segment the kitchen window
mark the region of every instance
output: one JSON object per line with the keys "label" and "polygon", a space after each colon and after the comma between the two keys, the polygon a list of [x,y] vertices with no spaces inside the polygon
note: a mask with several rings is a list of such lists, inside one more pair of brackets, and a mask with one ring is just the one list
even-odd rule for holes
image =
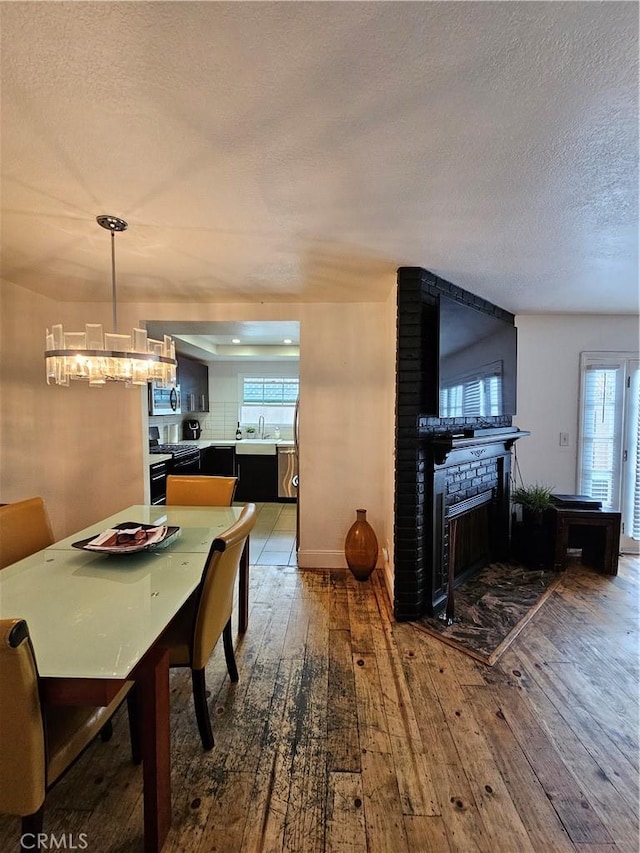
{"label": "kitchen window", "polygon": [[265,423],[271,426],[292,426],[293,422],[295,407],[299,392],[299,377],[266,377],[244,376],[242,380],[242,401],[240,411],[240,420],[242,424],[256,424],[262,415]]}

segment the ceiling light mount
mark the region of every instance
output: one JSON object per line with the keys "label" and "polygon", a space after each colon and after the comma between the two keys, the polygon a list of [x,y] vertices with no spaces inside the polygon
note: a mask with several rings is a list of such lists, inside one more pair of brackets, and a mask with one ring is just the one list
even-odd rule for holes
{"label": "ceiling light mount", "polygon": [[128,228],[128,223],[121,218],[108,215],[98,215],[96,220],[100,226],[112,232],[122,232]]}
{"label": "ceiling light mount", "polygon": [[102,324],[85,324],[85,332],[64,332],[62,324],[53,325],[46,335],[45,353],[47,384],[68,386],[71,380],[87,380],[90,386],[99,387],[110,381],[119,381],[129,385],[145,385],[150,381],[159,387],[170,387],[176,383],[176,367],[175,344],[167,334],[162,341],[148,338],[146,329],[134,328],[129,336],[117,333],[117,302],[115,260],[115,233],[125,231],[129,224],[121,218],[109,215],[96,216],[97,223],[111,233],[111,252],[113,333],[103,333]]}

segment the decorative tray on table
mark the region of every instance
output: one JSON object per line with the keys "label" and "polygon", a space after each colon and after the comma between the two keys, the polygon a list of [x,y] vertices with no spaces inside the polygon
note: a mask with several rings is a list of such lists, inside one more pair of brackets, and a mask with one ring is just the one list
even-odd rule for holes
{"label": "decorative tray on table", "polygon": [[177,536],[180,530],[179,526],[152,525],[135,522],[122,522],[96,536],[91,537],[72,543],[72,547],[87,551],[117,555],[128,554],[165,547]]}

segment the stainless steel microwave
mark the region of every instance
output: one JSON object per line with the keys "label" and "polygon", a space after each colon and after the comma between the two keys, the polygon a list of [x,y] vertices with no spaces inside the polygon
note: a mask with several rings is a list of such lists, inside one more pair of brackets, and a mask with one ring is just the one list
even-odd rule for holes
{"label": "stainless steel microwave", "polygon": [[178,385],[168,388],[158,388],[150,384],[149,387],[149,415],[169,415],[181,413],[181,407],[180,386]]}

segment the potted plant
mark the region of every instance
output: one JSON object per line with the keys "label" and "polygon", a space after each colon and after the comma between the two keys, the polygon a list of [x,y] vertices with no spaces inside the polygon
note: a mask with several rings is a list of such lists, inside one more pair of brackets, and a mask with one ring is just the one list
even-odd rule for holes
{"label": "potted plant", "polygon": [[538,484],[525,486],[523,485],[514,488],[511,493],[511,503],[522,506],[523,514],[530,513],[538,516],[553,506],[553,501],[551,500],[552,488]]}
{"label": "potted plant", "polygon": [[248,426],[246,429],[247,437],[250,439],[255,437],[256,429],[252,426]]}
{"label": "potted plant", "polygon": [[515,558],[530,568],[545,568],[553,563],[554,526],[551,511],[554,505],[551,497],[553,488],[540,484],[516,486],[511,493],[511,503],[521,507],[521,521],[515,521],[512,527],[512,553]]}

